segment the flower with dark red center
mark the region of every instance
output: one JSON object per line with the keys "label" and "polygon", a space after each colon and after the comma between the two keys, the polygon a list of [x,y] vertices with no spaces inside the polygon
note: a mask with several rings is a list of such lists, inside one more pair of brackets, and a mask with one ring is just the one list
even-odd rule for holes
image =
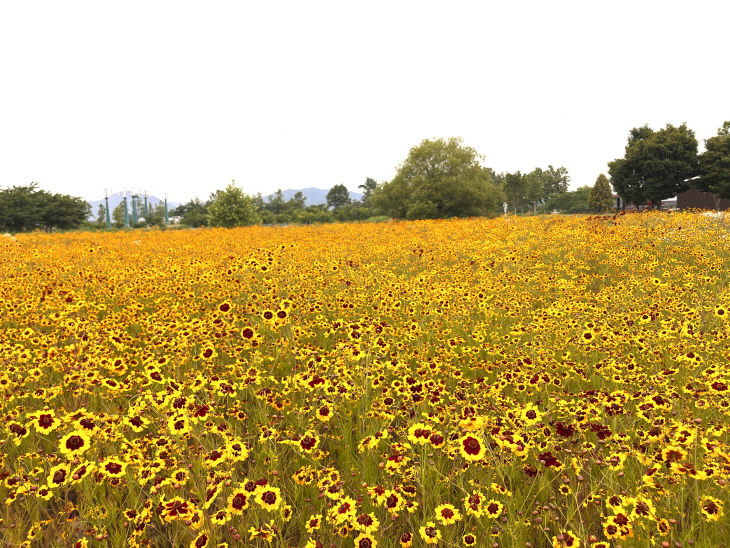
{"label": "flower with dark red center", "polygon": [[238,492],[233,497],[230,503],[231,508],[237,511],[239,511],[246,507],[247,503],[247,497],[244,493]]}
{"label": "flower with dark red center", "polygon": [[708,521],[717,521],[724,515],[723,508],[723,503],[717,498],[705,495],[701,499],[700,504],[701,512]]}
{"label": "flower with dark red center", "polygon": [[460,520],[462,517],[458,509],[456,509],[453,505],[446,503],[448,504],[441,504],[435,509],[436,517],[442,525],[449,525],[455,523]]}
{"label": "flower with dark red center", "polygon": [[104,474],[108,477],[117,478],[123,476],[125,473],[127,464],[123,462],[113,458],[109,458],[101,464],[101,469]]}
{"label": "flower with dark red center", "polygon": [[57,487],[63,484],[66,480],[68,476],[68,467],[66,464],[62,464],[55,467],[50,471],[48,478],[48,483],[50,487]]}
{"label": "flower with dark red center", "polygon": [[277,510],[280,506],[281,500],[280,492],[279,488],[267,486],[258,489],[258,494],[255,500],[265,509],[271,511]]}
{"label": "flower with dark red center", "polygon": [[300,441],[300,446],[302,450],[308,453],[312,451],[318,444],[318,440],[316,437],[306,434]]}
{"label": "flower with dark red center", "polygon": [[90,439],[86,433],[79,431],[76,431],[69,433],[62,437],[59,443],[61,452],[68,456],[78,456],[85,452],[90,446]]}
{"label": "flower with dark red center", "polygon": [[483,459],[486,451],[484,442],[478,437],[475,435],[469,434],[459,438],[459,447],[460,453],[465,460],[472,461],[478,461]]}

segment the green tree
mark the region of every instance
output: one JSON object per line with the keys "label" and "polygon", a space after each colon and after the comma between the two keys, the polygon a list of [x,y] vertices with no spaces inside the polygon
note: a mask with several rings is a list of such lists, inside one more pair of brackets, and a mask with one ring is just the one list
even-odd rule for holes
{"label": "green tree", "polygon": [[698,173],[697,141],[694,133],[683,124],[677,128],[668,123],[666,128],[656,131],[646,126],[632,129],[629,135],[624,157],[608,163],[612,186],[625,201],[640,204],[648,200],[654,205],[660,204],[661,200],[675,195],[689,188],[688,180]]}
{"label": "green tree", "polygon": [[60,194],[54,194],[38,189],[38,184],[34,182],[25,186],[16,186],[0,191],[0,229],[15,232],[44,228],[49,231],[55,228],[64,229],[70,229],[77,228],[86,221],[90,213],[91,206],[84,199]]}
{"label": "green tree", "polygon": [[540,181],[542,189],[542,198],[546,200],[558,194],[563,193],[568,191],[568,186],[570,178],[567,168],[563,167],[554,168],[551,164],[547,169],[536,168],[534,171]]}
{"label": "green tree", "polygon": [[527,181],[525,176],[519,172],[505,174],[502,179],[504,193],[505,193],[508,205],[516,214],[518,206],[522,205],[524,201],[527,187]]}
{"label": "green tree", "polygon": [[306,198],[301,191],[297,191],[287,203],[288,207],[291,211],[295,211],[306,207]]}
{"label": "green tree", "polygon": [[377,187],[371,198],[374,205],[383,213],[392,217],[412,219],[466,217],[492,214],[503,197],[501,190],[492,183],[490,172],[479,164],[480,157],[475,149],[463,145],[461,138],[427,140],[411,149],[407,158],[399,167],[394,179]]}
{"label": "green tree", "polygon": [[588,206],[588,199],[591,193],[592,187],[586,185],[578,188],[574,191],[569,191],[557,194],[548,199],[545,205],[547,211],[551,211],[556,210],[563,213],[584,213],[589,211]]}
{"label": "green tree", "polygon": [[106,226],[106,208],[105,204],[99,204],[96,215],[96,224],[99,226]]}
{"label": "green tree", "polygon": [[365,183],[358,186],[358,188],[363,190],[362,203],[366,206],[370,205],[371,198],[373,193],[377,187],[377,182],[373,179],[367,176]]}
{"label": "green tree", "polygon": [[220,226],[228,228],[239,226],[246,226],[260,223],[261,219],[254,207],[251,197],[245,194],[241,188],[235,185],[235,181],[232,181],[224,190],[220,190],[215,193],[209,208],[209,219],[211,226]]}
{"label": "green tree", "polygon": [[41,213],[39,221],[49,231],[55,228],[66,230],[78,228],[87,220],[91,212],[91,205],[82,198],[59,194],[52,194],[41,191]]}
{"label": "green tree", "polygon": [[18,232],[35,228],[39,223],[39,218],[41,214],[41,201],[38,196],[37,183],[34,182],[29,185],[23,186],[16,186],[0,191],[0,227],[3,231]]}
{"label": "green tree", "polygon": [[730,121],[726,121],[718,131],[717,136],[705,140],[705,152],[701,155],[699,160],[700,174],[699,187],[716,195],[720,198],[730,198]]}
{"label": "green tree", "polygon": [[124,202],[123,200],[112,210],[111,215],[113,223],[116,227],[124,227]]}
{"label": "green tree", "polygon": [[164,224],[164,202],[159,202],[155,205],[148,204],[148,211],[145,220],[147,226],[160,225],[160,226]]}
{"label": "green tree", "polygon": [[207,203],[203,203],[199,198],[194,198],[185,204],[181,204],[170,212],[170,216],[181,217],[181,224],[195,228],[202,226],[206,226],[208,221],[208,207]]}
{"label": "green tree", "polygon": [[327,194],[326,199],[327,206],[335,211],[339,210],[341,208],[350,204],[351,200],[347,188],[342,184],[337,184],[330,189]]}
{"label": "green tree", "polygon": [[269,195],[268,200],[267,209],[276,215],[280,214],[284,212],[286,208],[286,203],[284,199],[282,190],[278,189],[274,194]]}
{"label": "green tree", "polygon": [[532,205],[534,213],[537,213],[537,205],[543,201],[543,182],[541,179],[540,174],[541,170],[539,168],[524,176],[524,182],[525,186],[524,193],[524,197],[527,202]]}
{"label": "green tree", "polygon": [[613,205],[613,195],[611,187],[607,177],[603,174],[600,174],[597,179],[591,191],[587,201],[587,205],[589,209],[600,212],[604,212],[611,209]]}

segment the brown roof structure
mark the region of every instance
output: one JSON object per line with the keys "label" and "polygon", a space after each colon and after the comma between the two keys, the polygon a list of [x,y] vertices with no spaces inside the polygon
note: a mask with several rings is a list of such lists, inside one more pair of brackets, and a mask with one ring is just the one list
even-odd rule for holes
{"label": "brown roof structure", "polygon": [[677,207],[682,210],[689,209],[724,210],[730,209],[730,199],[719,199],[717,195],[694,188],[690,189],[677,195]]}

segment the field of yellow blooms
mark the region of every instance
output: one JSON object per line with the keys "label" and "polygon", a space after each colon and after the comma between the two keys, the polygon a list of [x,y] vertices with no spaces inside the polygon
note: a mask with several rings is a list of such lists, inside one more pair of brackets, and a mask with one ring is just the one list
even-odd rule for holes
{"label": "field of yellow blooms", "polygon": [[0,388],[3,400],[0,536],[6,546],[226,546],[335,547],[482,546],[505,547],[726,546],[730,537],[730,390],[730,288],[730,222],[697,214],[651,213],[599,218],[564,216],[285,227],[17,235],[17,240],[0,237]]}

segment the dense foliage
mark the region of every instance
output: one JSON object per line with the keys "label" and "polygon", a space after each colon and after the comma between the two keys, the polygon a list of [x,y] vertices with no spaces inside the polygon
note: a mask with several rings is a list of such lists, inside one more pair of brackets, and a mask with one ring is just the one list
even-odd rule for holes
{"label": "dense foliage", "polygon": [[212,198],[209,207],[209,222],[210,226],[217,226],[229,228],[241,226],[247,226],[260,223],[261,219],[255,208],[251,197],[244,193],[243,190],[232,182],[223,190],[217,191]]}
{"label": "dense foliage", "polygon": [[717,195],[721,198],[730,198],[730,121],[726,121],[718,131],[718,135],[705,141],[705,151],[700,157],[700,187]]}
{"label": "dense foliage", "polygon": [[460,138],[425,140],[410,150],[408,157],[399,168],[394,180],[381,185],[375,190],[372,199],[378,209],[388,216],[405,219],[424,219],[494,215],[503,199],[502,192],[492,179],[490,171],[479,163],[480,157],[474,149],[463,144]]}
{"label": "dense foliage", "polygon": [[648,213],[610,217],[558,216],[289,227],[63,234],[32,233],[0,240],[0,363],[2,540],[10,546],[247,546],[308,547],[499,546],[503,547],[722,546],[730,536],[730,371],[730,260],[728,223],[707,215]]}
{"label": "dense foliage", "polygon": [[37,229],[51,230],[56,229],[70,229],[77,228],[85,222],[90,212],[90,205],[83,199],[61,194],[56,194],[38,189],[36,182],[26,186],[15,186],[0,191],[0,230],[14,232],[27,231]]}
{"label": "dense foliage", "polygon": [[698,175],[698,144],[693,131],[684,124],[677,127],[668,124],[665,128],[655,131],[647,125],[631,129],[625,151],[625,156],[608,163],[613,189],[628,202],[640,204],[650,201],[652,205],[658,206],[662,200],[675,196],[690,187],[690,179]]}
{"label": "dense foliage", "polygon": [[600,174],[597,179],[590,193],[587,204],[589,209],[599,212],[605,212],[613,208],[613,193],[609,182],[607,178],[604,174]]}

